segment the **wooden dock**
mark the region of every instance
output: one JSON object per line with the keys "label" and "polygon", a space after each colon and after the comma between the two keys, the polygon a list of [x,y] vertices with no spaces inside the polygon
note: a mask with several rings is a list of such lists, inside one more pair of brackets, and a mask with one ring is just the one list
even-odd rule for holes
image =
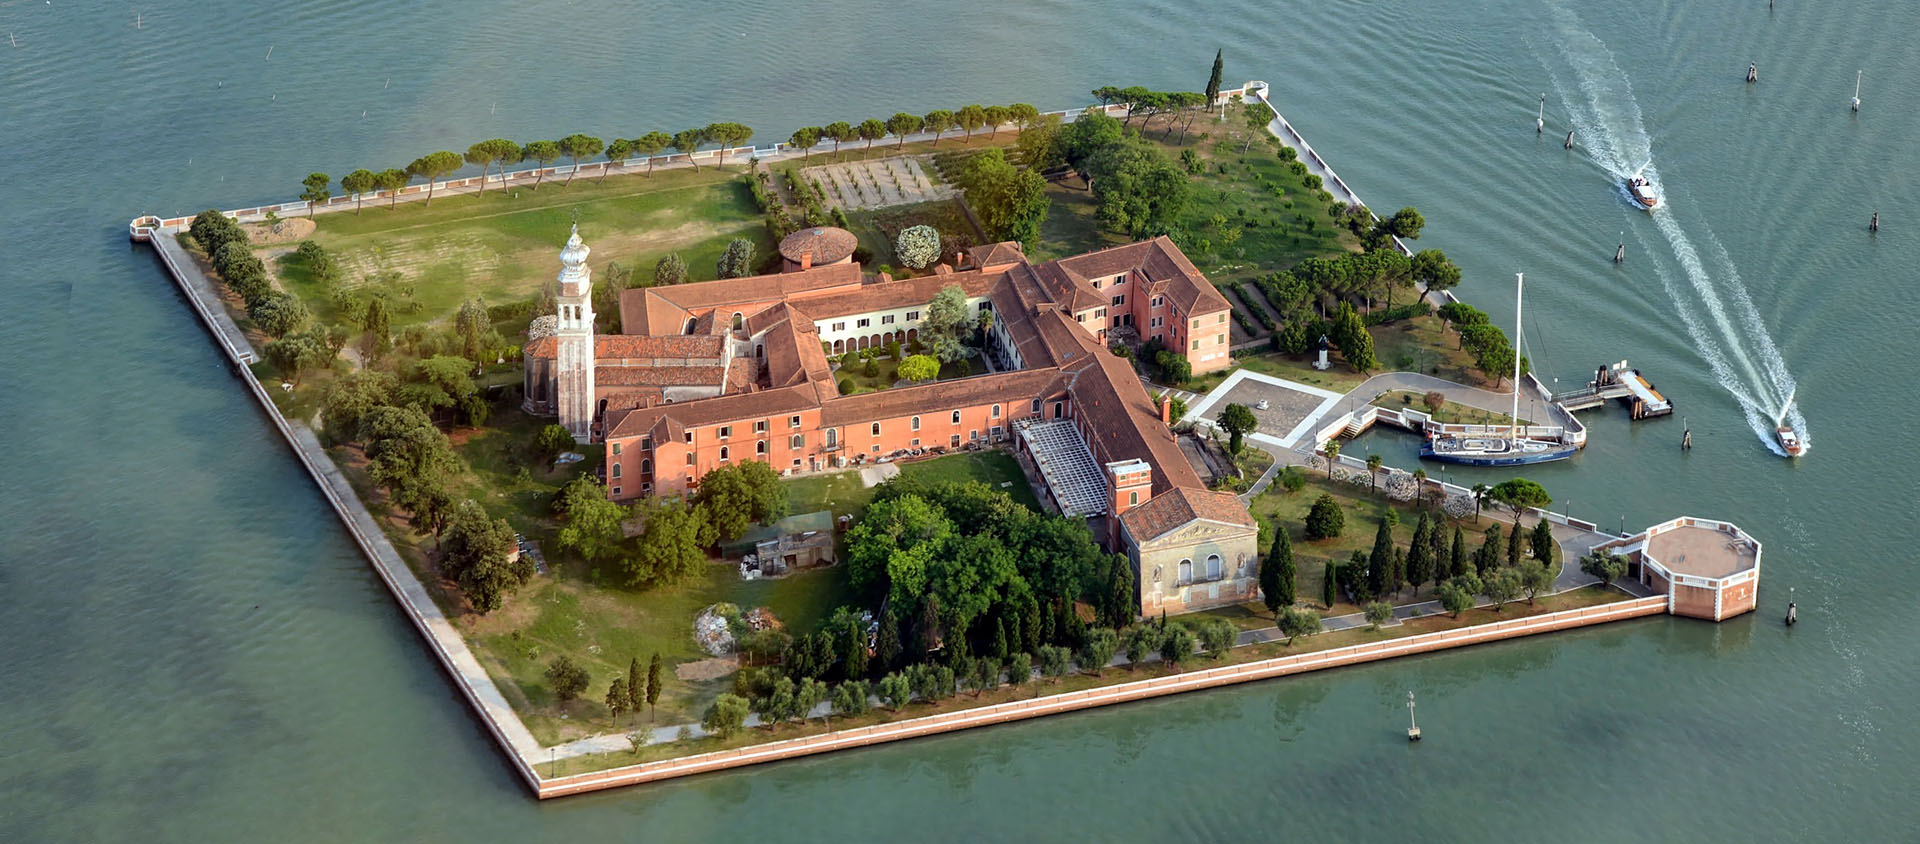
{"label": "wooden dock", "polygon": [[1630,418],[1636,421],[1669,415],[1674,412],[1671,402],[1665,398],[1639,370],[1631,368],[1624,360],[1618,363],[1597,368],[1595,377],[1586,387],[1553,394],[1551,400],[1570,413],[1599,407],[1610,400],[1617,400],[1628,406]]}

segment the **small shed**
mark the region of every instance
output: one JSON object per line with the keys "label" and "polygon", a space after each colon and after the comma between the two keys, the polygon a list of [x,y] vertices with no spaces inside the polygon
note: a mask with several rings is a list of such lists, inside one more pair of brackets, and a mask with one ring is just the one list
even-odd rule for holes
{"label": "small shed", "polygon": [[754,557],[760,576],[775,577],[801,570],[836,564],[834,523],[832,512],[824,511],[787,517],[773,525],[769,535],[759,538],[754,547]]}

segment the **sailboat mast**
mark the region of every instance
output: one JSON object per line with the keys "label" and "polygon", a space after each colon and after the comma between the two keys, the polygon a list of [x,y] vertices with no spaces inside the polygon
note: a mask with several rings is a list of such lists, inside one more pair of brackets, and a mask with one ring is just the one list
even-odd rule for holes
{"label": "sailboat mast", "polygon": [[1524,273],[1516,273],[1516,326],[1512,345],[1515,358],[1513,381],[1513,409],[1510,418],[1513,428],[1513,440],[1517,443],[1519,439],[1519,425],[1517,416],[1519,393],[1521,330],[1521,316],[1524,282]]}

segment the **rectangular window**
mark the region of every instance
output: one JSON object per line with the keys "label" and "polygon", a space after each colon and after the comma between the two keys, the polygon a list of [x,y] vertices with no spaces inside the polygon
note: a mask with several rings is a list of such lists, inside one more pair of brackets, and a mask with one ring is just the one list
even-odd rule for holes
{"label": "rectangular window", "polygon": [[845,330],[846,326],[845,321],[832,323],[831,330],[836,332]]}
{"label": "rectangular window", "polygon": [[730,426],[721,426],[718,430],[718,438],[724,440],[730,438]]}
{"label": "rectangular window", "polygon": [[1156,316],[1150,318],[1150,327],[1156,328],[1161,327],[1163,321],[1163,317]]}
{"label": "rectangular window", "polygon": [[1201,326],[1201,322],[1198,318],[1191,320],[1191,328],[1195,329],[1199,329]]}
{"label": "rectangular window", "polygon": [[1151,307],[1157,308],[1164,306],[1164,297],[1160,296],[1153,296],[1150,302]]}
{"label": "rectangular window", "polygon": [[921,442],[919,438],[913,438],[911,441],[911,447],[919,447]]}
{"label": "rectangular window", "polygon": [[1228,313],[1223,312],[1218,315],[1217,323],[1224,324],[1227,320]]}
{"label": "rectangular window", "polygon": [[802,418],[798,415],[790,416],[790,428],[799,428],[802,424]]}
{"label": "rectangular window", "polygon": [[767,420],[759,420],[754,423],[754,431],[757,433],[765,433],[768,429],[768,424]]}
{"label": "rectangular window", "polygon": [[1076,322],[1084,323],[1086,318],[1084,313],[1080,314],[1076,314],[1075,317]]}
{"label": "rectangular window", "polygon": [[622,487],[616,485],[611,488],[612,495],[619,496],[622,492]]}
{"label": "rectangular window", "polygon": [[689,430],[684,433],[684,440],[687,445],[692,445],[694,436],[693,431]]}
{"label": "rectangular window", "polygon": [[1227,334],[1221,334],[1217,336],[1217,344],[1225,345],[1227,341]]}
{"label": "rectangular window", "polygon": [[622,444],[618,442],[611,443],[611,451],[614,456],[620,456],[622,452]]}
{"label": "rectangular window", "polygon": [[1094,317],[1104,319],[1107,313],[1106,308],[1102,307],[1095,310]]}
{"label": "rectangular window", "polygon": [[895,320],[894,315],[889,314],[881,316],[881,323],[884,325],[893,324]]}
{"label": "rectangular window", "polygon": [[1198,350],[1200,346],[1200,341],[1197,339],[1191,341],[1191,350]]}
{"label": "rectangular window", "polygon": [[861,318],[856,321],[856,328],[864,328],[869,326],[872,321],[868,318]]}
{"label": "rectangular window", "polygon": [[1090,281],[1094,289],[1101,289],[1103,285],[1102,280],[1097,278]]}
{"label": "rectangular window", "polygon": [[643,437],[639,442],[639,448],[644,451],[651,449],[651,444],[650,437]]}
{"label": "rectangular window", "polygon": [[906,321],[911,322],[919,321],[920,316],[920,312],[916,311],[908,311],[905,316]]}
{"label": "rectangular window", "polygon": [[1116,307],[1124,305],[1125,301],[1125,295],[1117,295],[1112,297],[1111,301],[1111,305]]}

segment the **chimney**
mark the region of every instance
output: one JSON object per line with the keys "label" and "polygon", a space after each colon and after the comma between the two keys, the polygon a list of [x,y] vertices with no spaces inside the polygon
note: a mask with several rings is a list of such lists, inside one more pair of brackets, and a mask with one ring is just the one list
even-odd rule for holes
{"label": "chimney", "polygon": [[1170,424],[1171,402],[1171,394],[1169,392],[1163,394],[1160,399],[1160,417],[1163,424]]}
{"label": "chimney", "polygon": [[805,270],[810,269],[812,265],[812,251],[808,250],[801,253],[799,270]]}

